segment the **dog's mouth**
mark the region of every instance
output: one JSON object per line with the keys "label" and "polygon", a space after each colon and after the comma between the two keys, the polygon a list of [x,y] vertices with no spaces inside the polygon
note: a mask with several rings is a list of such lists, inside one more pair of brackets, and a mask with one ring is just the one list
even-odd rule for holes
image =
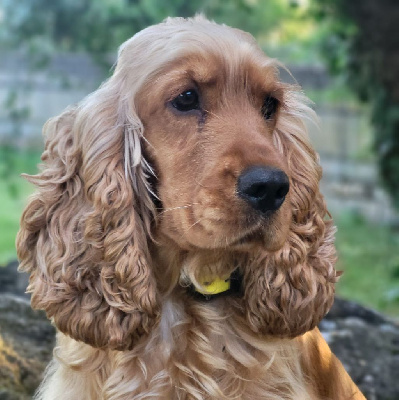
{"label": "dog's mouth", "polygon": [[258,243],[263,241],[264,239],[264,234],[262,230],[261,229],[257,229],[255,230],[250,232],[246,234],[240,238],[235,240],[231,243],[231,246],[245,246]]}
{"label": "dog's mouth", "polygon": [[246,228],[247,229],[243,230],[244,233],[237,238],[235,238],[231,241],[230,246],[237,247],[242,247],[242,248],[250,246],[257,245],[265,243],[266,238],[268,230],[272,223],[271,219],[264,216],[256,221],[251,220],[251,226]]}
{"label": "dog's mouth", "polygon": [[239,237],[232,240],[229,245],[230,249],[242,252],[257,252],[260,248],[269,251],[277,251],[284,243],[288,233],[288,229],[284,230],[281,223],[276,219],[271,216],[263,216],[253,227],[246,231]]}

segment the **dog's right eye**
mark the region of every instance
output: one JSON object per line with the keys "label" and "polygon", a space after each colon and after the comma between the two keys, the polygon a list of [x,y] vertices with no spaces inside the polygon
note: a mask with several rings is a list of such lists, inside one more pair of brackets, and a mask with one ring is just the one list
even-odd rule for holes
{"label": "dog's right eye", "polygon": [[276,113],[279,105],[279,101],[274,97],[270,95],[267,95],[264,100],[264,102],[261,110],[263,117],[267,120],[271,119]]}
{"label": "dog's right eye", "polygon": [[191,89],[190,90],[184,91],[171,101],[172,106],[178,110],[183,112],[187,112],[192,110],[199,109],[199,98],[198,94],[195,90]]}

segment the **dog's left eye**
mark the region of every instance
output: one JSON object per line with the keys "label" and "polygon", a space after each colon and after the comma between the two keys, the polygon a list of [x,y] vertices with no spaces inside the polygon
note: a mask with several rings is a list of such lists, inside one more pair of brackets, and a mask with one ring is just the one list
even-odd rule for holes
{"label": "dog's left eye", "polygon": [[190,90],[184,91],[171,101],[172,106],[176,108],[178,110],[183,112],[187,112],[191,110],[199,109],[199,98],[198,94],[195,90],[191,89]]}
{"label": "dog's left eye", "polygon": [[267,95],[264,100],[264,102],[261,110],[263,117],[267,120],[271,119],[273,117],[276,112],[278,108],[279,102],[276,98],[269,95]]}

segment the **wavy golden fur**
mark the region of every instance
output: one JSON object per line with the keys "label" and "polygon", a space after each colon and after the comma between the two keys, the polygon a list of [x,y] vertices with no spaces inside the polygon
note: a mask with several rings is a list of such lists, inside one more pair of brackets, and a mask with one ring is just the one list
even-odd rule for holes
{"label": "wavy golden fur", "polygon": [[[39,188],[24,212],[17,241],[21,270],[29,272],[33,307],[44,309],[59,331],[55,357],[35,398],[40,400],[225,399],[298,399],[364,399],[315,327],[332,305],[337,274],[335,270],[334,229],[318,186],[321,174],[318,158],[307,139],[303,120],[313,114],[296,87],[279,81],[276,61],[265,56],[249,34],[198,17],[191,19],[171,19],[141,31],[121,46],[114,75],[82,102],[47,122],[44,128],[46,143],[41,174],[26,177]],[[276,169],[289,178],[289,190],[278,209],[262,214],[241,197],[236,182],[252,166]],[[242,291],[204,301],[189,286],[231,274],[239,270]],[[196,107],[181,110],[177,97],[198,95]]]}

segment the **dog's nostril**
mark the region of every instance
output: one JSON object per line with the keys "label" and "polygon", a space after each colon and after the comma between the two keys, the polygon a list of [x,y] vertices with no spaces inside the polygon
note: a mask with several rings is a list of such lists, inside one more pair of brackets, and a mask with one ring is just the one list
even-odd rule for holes
{"label": "dog's nostril", "polygon": [[245,200],[255,209],[263,213],[270,211],[274,211],[280,208],[289,190],[289,180],[287,176],[283,171],[276,168],[256,166],[246,169],[239,177],[237,183],[237,191],[239,196]]}
{"label": "dog's nostril", "polygon": [[267,189],[263,183],[257,183],[250,186],[248,187],[245,192],[247,195],[255,198],[259,198],[265,196],[266,193],[265,193]]}
{"label": "dog's nostril", "polygon": [[289,186],[288,181],[286,184],[282,184],[280,188],[277,190],[276,194],[276,198],[282,198],[286,196],[289,190]]}

